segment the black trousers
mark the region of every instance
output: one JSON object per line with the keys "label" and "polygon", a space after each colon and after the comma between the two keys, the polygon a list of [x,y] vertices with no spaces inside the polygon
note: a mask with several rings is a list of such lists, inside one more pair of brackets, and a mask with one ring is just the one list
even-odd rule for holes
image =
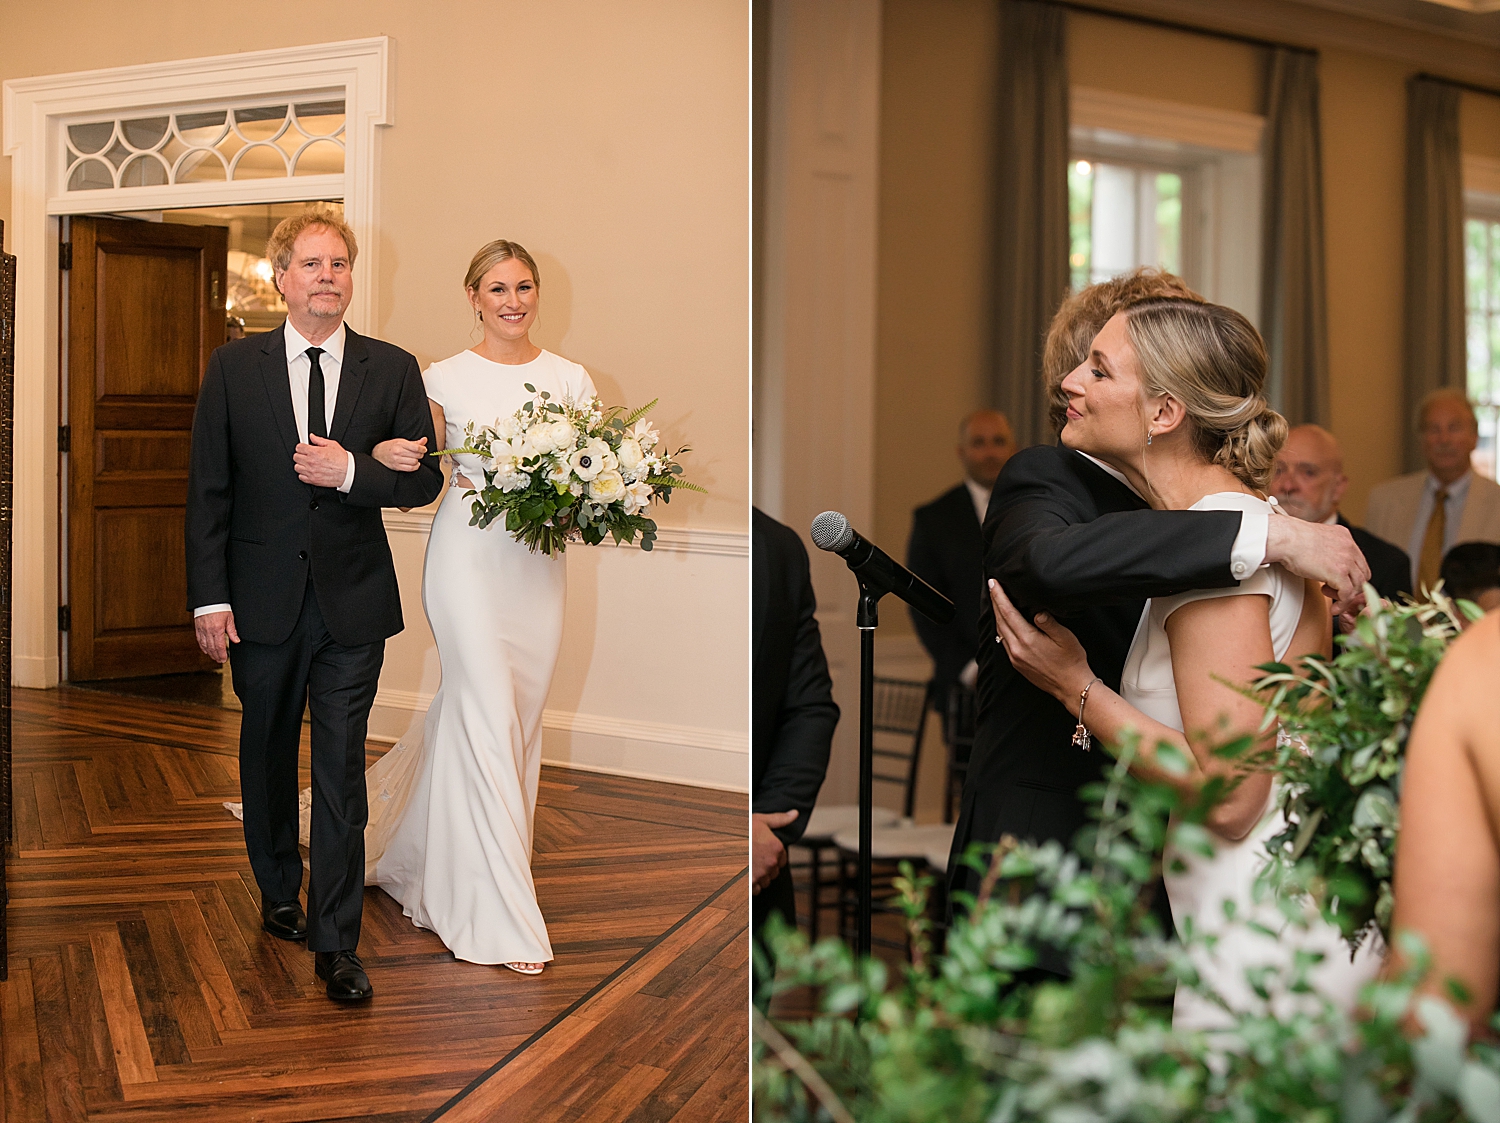
{"label": "black trousers", "polygon": [[243,641],[230,647],[233,686],[243,708],[240,742],[240,766],[246,848],[264,902],[297,899],[304,869],[298,845],[298,753],[304,710],[311,715],[312,808],[307,908],[310,951],[356,950],[360,935],[364,881],[364,831],[368,816],[365,780],[365,737],[383,658],[384,641],[355,646],[340,645],[328,633],[310,578],[299,619],[287,641],[274,645]]}
{"label": "black trousers", "polygon": [[[794,885],[790,867],[783,869],[773,881],[759,893],[752,896],[752,909],[751,930],[756,947],[769,956],[769,948],[764,944],[762,929],[772,912],[780,914],[787,927],[796,928]],[[757,970],[754,979],[754,996],[756,1004],[764,1011],[766,1005],[762,1000],[761,987],[770,981]]]}

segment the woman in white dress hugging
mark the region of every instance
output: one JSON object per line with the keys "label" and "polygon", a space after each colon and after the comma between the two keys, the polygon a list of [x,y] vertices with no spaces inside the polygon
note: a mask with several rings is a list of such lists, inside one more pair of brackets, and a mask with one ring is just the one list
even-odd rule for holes
{"label": "woman in white dress hugging", "polygon": [[[1368,945],[1353,964],[1337,930],[1313,915],[1306,930],[1291,927],[1273,903],[1256,900],[1252,885],[1265,861],[1264,842],[1281,828],[1269,773],[1249,772],[1213,754],[1212,746],[1259,729],[1264,709],[1225,684],[1250,682],[1258,664],[1331,653],[1331,610],[1319,587],[1271,564],[1230,588],[1193,591],[1149,601],[1135,633],[1117,694],[1096,679],[1074,635],[1045,614],[1025,621],[992,581],[999,636],[1018,671],[1066,705],[1093,736],[1116,745],[1129,730],[1141,734],[1136,772],[1193,794],[1213,777],[1239,780],[1207,820],[1214,854],[1169,854],[1166,883],[1176,927],[1219,936],[1212,950],[1200,945],[1192,953],[1202,981],[1232,1009],[1250,1009],[1258,1002],[1244,972],[1259,965],[1291,966],[1295,950],[1321,951],[1325,957],[1312,976],[1313,986],[1348,1010],[1380,964]],[[1156,509],[1227,510],[1275,509],[1264,493],[1288,425],[1264,399],[1265,347],[1253,326],[1233,309],[1189,300],[1153,299],[1116,314],[1094,339],[1089,357],[1062,382],[1070,402],[1061,442],[1100,461]],[[1222,1007],[1179,985],[1174,1008],[1174,1025],[1208,1030],[1229,1024]],[[1161,741],[1177,746],[1190,764],[1187,775],[1158,763],[1154,748]],[[1277,939],[1259,935],[1244,922],[1252,919],[1278,933]],[[1238,921],[1225,922],[1224,902],[1233,901]],[[1278,1010],[1296,1000],[1281,993]],[[1075,746],[1055,746],[1048,751],[1081,751]],[[1175,856],[1186,868],[1171,872]]]}
{"label": "woman in white dress hugging", "polygon": [[[566,567],[563,555],[533,552],[504,529],[503,519],[482,530],[471,525],[466,489],[485,484],[480,458],[458,454],[450,487],[434,518],[424,566],[423,603],[441,658],[441,684],[427,714],[422,740],[400,742],[367,772],[370,813],[366,836],[367,883],[381,886],[416,924],[437,934],[458,959],[538,974],[553,955],[530,872],[534,815],[539,779],[542,715],[562,636]],[[476,347],[431,365],[424,376],[438,438],[446,449],[463,446],[465,424],[490,425],[532,399],[527,383],[558,401],[591,399],[596,389],[584,368],[536,346],[528,336],[537,316],[539,277],[533,258],[518,244],[498,239],[479,249],[464,284],[484,337]],[[376,447],[374,455],[393,468],[410,471],[427,451],[420,443],[393,440]]]}

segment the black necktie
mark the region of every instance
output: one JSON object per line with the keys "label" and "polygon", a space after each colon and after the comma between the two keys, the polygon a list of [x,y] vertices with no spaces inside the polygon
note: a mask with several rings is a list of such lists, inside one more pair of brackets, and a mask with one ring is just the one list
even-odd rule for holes
{"label": "black necktie", "polygon": [[325,409],[325,383],[320,364],[320,357],[324,350],[317,347],[310,347],[306,352],[310,360],[307,418],[308,434],[327,438],[327,427]]}

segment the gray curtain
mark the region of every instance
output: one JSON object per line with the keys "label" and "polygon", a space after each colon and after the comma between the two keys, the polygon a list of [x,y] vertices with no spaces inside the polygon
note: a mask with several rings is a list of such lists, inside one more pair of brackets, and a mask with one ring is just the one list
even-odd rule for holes
{"label": "gray curtain", "polygon": [[1046,330],[1069,285],[1069,226],[1067,176],[1069,152],[1069,99],[1064,10],[1028,0],[1001,0],[999,87],[997,93],[997,179],[994,215],[996,259],[992,350],[991,403],[1008,415],[1020,446],[1053,441],[1056,437],[1047,424],[1047,406],[1041,380],[1041,356]]}
{"label": "gray curtain", "polygon": [[1422,467],[1423,460],[1414,426],[1415,409],[1425,395],[1438,388],[1466,386],[1462,160],[1459,133],[1459,88],[1441,82],[1413,77],[1408,86],[1405,241],[1405,341],[1404,345],[1405,461],[1408,472]]}
{"label": "gray curtain", "polygon": [[1291,423],[1329,425],[1327,318],[1317,55],[1304,51],[1277,47],[1271,52],[1267,89],[1267,110],[1264,143],[1265,173],[1261,319],[1269,360],[1269,398]]}

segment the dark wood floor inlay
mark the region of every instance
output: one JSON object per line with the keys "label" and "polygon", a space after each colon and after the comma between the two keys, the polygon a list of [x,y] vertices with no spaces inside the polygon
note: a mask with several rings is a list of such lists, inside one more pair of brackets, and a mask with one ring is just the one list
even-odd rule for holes
{"label": "dark wood floor inlay", "polygon": [[16,845],[10,871],[9,980],[0,984],[0,1038],[6,1075],[0,1123],[40,1121],[384,1121],[523,1119],[694,1123],[747,1118],[747,801],[744,795],[544,767],[537,815],[534,874],[557,960],[537,979],[457,961],[432,934],[416,929],[383,891],[367,890],[361,951],[377,993],[369,1004],[340,1008],[326,1000],[306,948],[265,935],[239,824],[221,806],[237,795],[238,714],[222,709],[67,688],[14,693],[14,793]]}

